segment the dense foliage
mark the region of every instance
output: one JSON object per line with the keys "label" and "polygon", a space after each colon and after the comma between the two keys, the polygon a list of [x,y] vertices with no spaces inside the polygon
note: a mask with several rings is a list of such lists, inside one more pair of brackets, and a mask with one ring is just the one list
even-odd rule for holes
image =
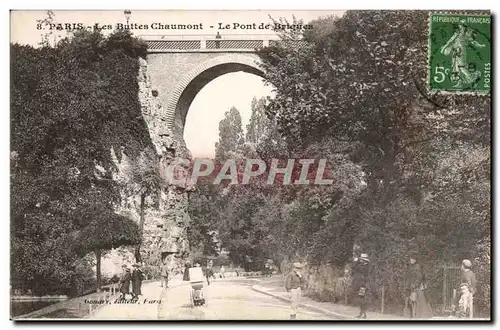
{"label": "dense foliage", "polygon": [[119,158],[123,153],[132,159],[137,158],[143,151],[152,148],[146,125],[141,116],[137,85],[138,57],[146,54],[146,46],[125,31],[118,31],[107,37],[98,32],[80,31],[61,41],[54,47],[45,46],[38,48],[16,44],[11,45],[11,277],[12,288],[37,294],[74,292],[74,288],[85,275],[80,257],[95,250],[139,243],[139,231],[135,223],[114,213],[122,188],[112,177],[117,170],[112,158],[112,149]]}
{"label": "dense foliage", "polygon": [[[380,298],[381,285],[385,286],[386,302],[402,304],[403,284],[409,253],[416,253],[427,271],[434,306],[441,304],[443,275],[441,266],[467,258],[474,261],[474,268],[480,281],[480,288],[474,302],[482,312],[489,312],[490,282],[490,113],[491,101],[489,96],[428,94],[425,83],[428,12],[423,11],[349,11],[340,18],[330,17],[316,21],[320,29],[298,33],[294,31],[282,33],[283,40],[291,41],[301,39],[306,42],[299,49],[294,42],[284,42],[260,51],[267,82],[276,87],[276,97],[268,102],[255,100],[252,105],[252,115],[245,142],[224,143],[230,133],[240,136],[241,124],[231,119],[237,117],[234,111],[227,114],[219,140],[217,155],[230,154],[245,158],[260,158],[267,162],[272,158],[328,158],[334,183],[329,186],[300,185],[294,186],[268,185],[256,178],[251,184],[208,189],[201,187],[200,192],[213,194],[211,212],[193,217],[193,227],[208,224],[215,227],[224,248],[228,249],[233,262],[254,270],[261,267],[265,258],[272,258],[278,263],[283,260],[306,259],[310,265],[329,264],[343,272],[354,252],[368,252],[372,261],[371,287],[375,298]],[[233,123],[233,129],[226,127],[229,122]]]}

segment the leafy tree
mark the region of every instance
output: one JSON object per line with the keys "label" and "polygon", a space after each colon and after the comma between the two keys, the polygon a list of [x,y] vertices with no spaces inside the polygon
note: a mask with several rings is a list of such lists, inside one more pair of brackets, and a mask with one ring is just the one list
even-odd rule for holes
{"label": "leafy tree", "polygon": [[[276,187],[270,186],[266,183],[267,177],[263,176],[251,179],[251,184],[245,186],[217,185],[213,184],[214,177],[204,177],[198,182],[196,191],[191,194],[189,208],[192,221],[189,232],[189,240],[192,248],[200,249],[206,254],[217,254],[219,246],[228,251],[233,262],[248,269],[261,269],[267,258],[282,260],[276,249],[277,241],[280,237],[278,230],[281,217],[277,215],[270,218],[266,213],[270,211],[279,211],[276,207],[278,203],[274,196],[279,197]],[[236,158],[239,181],[245,168],[244,158],[262,158],[269,166],[271,158],[283,152],[281,148],[283,144],[274,124],[265,117],[265,99],[255,99],[252,103],[252,114],[247,130],[248,139],[245,146],[234,148],[234,144],[228,144],[232,149],[224,154]],[[221,130],[218,147],[223,145],[222,141],[227,141],[228,130]],[[228,125],[230,113],[221,121],[220,127]],[[271,198],[272,203],[267,206],[266,197]],[[241,132],[240,123],[234,131]],[[239,118],[239,114],[234,113],[234,118]],[[273,224],[267,222],[272,219]]]}
{"label": "leafy tree", "polygon": [[191,251],[199,251],[201,255],[210,256],[216,256],[219,254],[218,237],[217,233],[221,229],[219,224],[220,216],[224,211],[224,206],[226,203],[222,195],[222,186],[213,184],[213,177],[208,176],[200,178],[196,187],[196,190],[189,195],[189,207],[188,211],[190,215],[191,222],[188,228],[188,239]]}
{"label": "leafy tree", "polygon": [[224,119],[219,124],[219,140],[216,144],[215,155],[216,159],[223,161],[234,158],[244,144],[244,137],[242,127],[241,115],[235,107],[232,107],[225,115]]}
{"label": "leafy tree", "polygon": [[136,225],[113,212],[120,199],[121,185],[112,178],[117,171],[110,150],[123,152],[135,161],[142,151],[152,146],[137,97],[138,87],[136,82],[138,66],[137,56],[145,54],[146,47],[127,32],[118,32],[105,39],[99,32],[77,31],[74,35],[60,41],[57,46],[36,48],[16,44],[11,46],[11,73],[12,77],[11,96],[11,191],[12,281],[13,287],[39,294],[73,292],[80,281],[77,267],[85,267],[78,258],[84,252],[110,248],[116,244],[137,242]]}
{"label": "leafy tree", "polygon": [[57,29],[52,28],[57,24],[56,21],[55,15],[56,16],[52,10],[48,10],[46,14],[47,15],[44,19],[40,19],[36,20],[37,24],[41,27],[37,30],[44,30],[48,32],[41,34],[41,40],[40,45],[46,47],[54,46],[57,44],[57,40],[58,36],[56,34]]}
{"label": "leafy tree", "polygon": [[[342,18],[316,21],[322,28],[320,33],[308,32],[301,35],[284,32],[283,40],[304,41],[300,50],[292,43],[280,43],[264,49],[260,53],[267,81],[276,87],[276,96],[267,107],[267,114],[276,121],[279,130],[294,155],[308,154],[304,150],[317,150],[324,154],[323,145],[341,154],[339,165],[352,167],[349,172],[362,178],[360,189],[349,189],[357,180],[347,180],[340,170],[333,175],[339,179],[339,189],[319,194],[318,201],[324,204],[330,192],[330,202],[316,220],[310,211],[314,194],[308,195],[309,189],[288,190],[293,205],[286,221],[295,232],[283,231],[313,260],[333,261],[342,264],[351,253],[353,244],[357,243],[374,255],[377,279],[397,283],[403,274],[396,272],[404,268],[399,262],[410,249],[418,249],[432,265],[469,255],[474,248],[474,242],[489,235],[489,204],[482,198],[489,188],[489,157],[490,98],[486,96],[450,95],[430,94],[425,89],[425,69],[428,13],[424,11],[348,11]],[[310,227],[301,227],[300,218],[301,211],[313,220]],[[394,297],[398,287],[392,287],[387,294]]]}
{"label": "leafy tree", "polygon": [[274,119],[268,117],[266,113],[266,107],[267,101],[264,97],[259,99],[253,98],[251,105],[251,117],[246,129],[246,140],[244,154],[247,158],[258,158],[264,160],[269,163],[272,158],[283,158],[289,155],[287,146],[283,138],[278,132],[278,128]]}
{"label": "leafy tree", "polygon": [[[428,272],[431,293],[441,292],[438,270],[442,263],[468,258],[478,263],[478,276],[484,281],[478,301],[488,311],[489,273],[490,200],[486,197],[490,189],[490,97],[484,96],[431,94],[425,90],[428,13],[424,11],[349,11],[340,18],[329,17],[315,21],[318,30],[280,32],[283,41],[260,51],[267,82],[276,86],[276,97],[268,101],[254,100],[244,148],[236,150],[236,139],[224,149],[234,152],[221,158],[260,158],[269,166],[270,158],[327,159],[327,171],[334,183],[325,186],[303,185],[268,185],[265,173],[247,185],[229,186],[211,190],[201,187],[211,199],[192,205],[205,213],[193,219],[206,225],[206,233],[215,228],[223,248],[229,250],[232,261],[249,269],[259,269],[264,258],[274,259],[277,263],[295,258],[306,259],[313,266],[331,264],[343,273],[355,248],[369,252],[373,267],[372,277],[374,298],[384,284],[386,301],[400,304],[409,252],[416,252]],[[314,177],[317,167],[309,170],[308,177]],[[227,116],[221,126],[229,126]],[[220,130],[227,138],[229,130]],[[243,170],[238,162],[238,174]]]}
{"label": "leafy tree", "polygon": [[96,261],[96,273],[97,281],[96,285],[97,291],[100,291],[101,281],[101,261],[102,251],[123,246],[129,246],[139,244],[141,240],[141,234],[137,225],[134,221],[122,216],[118,215],[107,209],[101,209],[99,210],[93,209],[85,216],[91,219],[89,224],[85,226],[82,230],[75,233],[76,243],[75,247],[78,255],[83,256],[92,251],[95,253]]}
{"label": "leafy tree", "polygon": [[270,120],[266,117],[265,110],[265,97],[258,100],[254,97],[251,103],[251,114],[250,121],[246,129],[246,142],[254,143],[258,143],[262,137],[266,135],[268,126],[267,123]]}
{"label": "leafy tree", "polygon": [[231,191],[230,198],[226,206],[225,211],[221,214],[220,225],[223,229],[220,233],[220,238],[222,243],[222,247],[228,249],[230,258],[236,265],[241,265],[247,270],[254,270],[259,269],[265,255],[259,243],[262,236],[262,229],[255,224],[253,220],[253,216],[258,209],[264,204],[263,196],[252,191],[252,195],[247,193],[244,187],[240,189],[236,185]]}

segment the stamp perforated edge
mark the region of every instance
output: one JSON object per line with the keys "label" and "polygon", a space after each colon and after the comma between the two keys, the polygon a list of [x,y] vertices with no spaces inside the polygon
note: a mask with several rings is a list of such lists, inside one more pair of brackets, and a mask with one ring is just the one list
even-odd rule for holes
{"label": "stamp perforated edge", "polygon": [[[430,64],[431,56],[430,52],[431,44],[430,38],[431,28],[431,16],[434,14],[450,15],[465,16],[492,16],[491,10],[484,11],[480,10],[478,11],[474,10],[446,11],[431,11],[431,9],[428,13],[427,36],[427,61],[426,65],[427,73],[426,80],[427,92],[431,94],[438,95],[461,95],[484,96],[491,96],[491,87],[489,91],[477,91],[473,92],[469,91],[446,91],[431,89],[430,85],[431,71]],[[491,41],[490,46],[491,48]]]}

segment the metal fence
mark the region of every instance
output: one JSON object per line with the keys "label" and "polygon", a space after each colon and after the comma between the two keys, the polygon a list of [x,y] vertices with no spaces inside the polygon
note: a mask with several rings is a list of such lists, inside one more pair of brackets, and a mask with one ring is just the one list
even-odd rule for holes
{"label": "metal fence", "polygon": [[454,302],[453,303],[454,295],[454,291],[459,287],[461,279],[461,268],[459,265],[447,264],[442,266],[443,270],[442,299],[442,310],[447,311],[451,310],[451,306]]}

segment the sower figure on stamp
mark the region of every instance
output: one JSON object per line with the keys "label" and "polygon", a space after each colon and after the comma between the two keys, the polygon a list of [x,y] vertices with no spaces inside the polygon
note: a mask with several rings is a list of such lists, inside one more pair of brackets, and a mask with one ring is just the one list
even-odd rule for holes
{"label": "sower figure on stamp", "polygon": [[285,284],[285,288],[290,295],[291,305],[291,310],[290,319],[296,319],[296,317],[300,303],[300,299],[303,286],[304,288],[304,279],[301,270],[303,266],[300,262],[293,263],[293,268],[289,275],[286,277]]}
{"label": "sower figure on stamp", "polygon": [[356,295],[359,303],[360,309],[360,314],[355,318],[367,318],[366,311],[367,313],[368,303],[367,295],[368,287],[368,279],[369,273],[370,261],[367,254],[361,253],[359,258],[354,258],[354,263],[352,268],[352,272],[354,295]]}
{"label": "sower figure on stamp", "polygon": [[451,61],[452,61],[450,77],[451,81],[455,83],[454,87],[461,87],[464,85],[471,85],[476,83],[480,77],[481,73],[476,70],[476,63],[467,63],[467,48],[472,46],[478,48],[486,47],[485,45],[478,43],[475,39],[477,32],[471,28],[461,24],[460,23],[457,27],[455,32],[445,45],[442,46],[441,51],[443,55],[452,57]]}
{"label": "sower figure on stamp", "polygon": [[130,269],[126,266],[128,265],[122,265],[122,269],[123,271],[122,275],[120,279],[120,289],[121,297],[119,298],[126,299],[126,295],[130,293],[130,286],[131,274]]}

